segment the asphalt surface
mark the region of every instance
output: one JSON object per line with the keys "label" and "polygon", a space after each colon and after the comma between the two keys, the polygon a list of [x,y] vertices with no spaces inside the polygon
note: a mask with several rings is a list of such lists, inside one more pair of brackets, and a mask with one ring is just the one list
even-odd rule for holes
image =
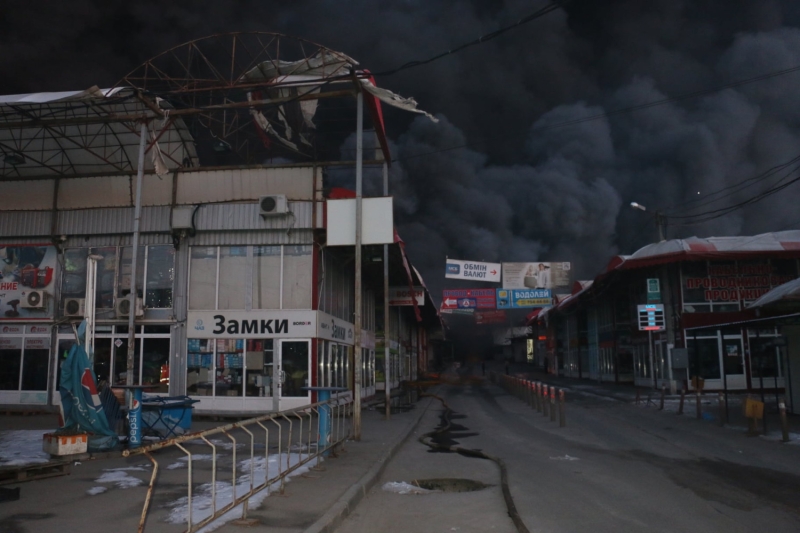
{"label": "asphalt surface", "polygon": [[[658,410],[655,404],[634,405],[630,392],[589,383],[554,379],[555,383],[568,385],[567,428],[562,428],[491,382],[441,385],[434,389],[455,411],[449,431],[435,436],[436,443],[480,449],[507,462],[512,497],[529,531],[800,531],[800,439],[783,445],[773,437],[745,437],[743,427],[719,427],[716,422]],[[443,410],[437,399],[426,398],[385,421],[381,412],[365,410],[362,441],[347,443],[343,451],[323,463],[322,468],[296,477],[247,514],[257,522],[252,530],[279,533],[363,532],[516,531],[506,512],[497,465],[490,461],[433,451],[418,442],[420,436],[443,425]],[[0,502],[0,533],[135,531],[151,469],[142,457],[110,457],[73,464],[72,475],[20,484],[21,500]],[[182,526],[164,521],[186,492],[187,469],[180,450],[165,450],[156,454],[161,468],[147,531],[181,531]],[[463,479],[487,485],[475,492],[436,492],[423,495],[397,494],[380,489],[389,481],[416,482],[423,486],[429,480]],[[53,428],[54,417],[0,417],[0,438],[6,430]],[[217,471],[224,482],[233,464],[232,448],[222,450]],[[208,457],[195,463],[195,489],[211,475]],[[242,531],[242,527],[230,522],[216,531]],[[218,424],[198,421],[197,429]],[[193,446],[194,453],[207,453],[203,446]]]}
{"label": "asphalt surface", "polygon": [[[567,427],[561,428],[506,391],[488,381],[481,384],[441,385],[437,392],[455,412],[451,432],[438,436],[437,441],[480,450],[503,459],[508,467],[511,494],[526,526],[533,532],[586,532],[652,531],[735,532],[753,531],[800,532],[800,446],[745,436],[743,432],[643,405],[639,406],[589,393],[572,392],[567,401]],[[505,510],[498,467],[490,461],[431,451],[415,439],[409,439],[387,466],[380,480],[337,532],[441,532],[516,531]],[[474,479],[493,486],[476,492],[439,492],[420,495],[391,493],[381,488],[387,482],[423,480],[430,478]],[[421,421],[417,433],[431,431],[441,423],[442,408],[432,405]]]}

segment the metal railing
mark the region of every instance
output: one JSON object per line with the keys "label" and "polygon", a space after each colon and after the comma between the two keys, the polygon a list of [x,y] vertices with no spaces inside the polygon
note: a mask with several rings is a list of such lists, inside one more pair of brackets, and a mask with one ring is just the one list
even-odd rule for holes
{"label": "metal railing", "polygon": [[[152,464],[152,472],[138,526],[138,532],[144,532],[161,469],[159,463],[160,451],[179,450],[186,463],[186,500],[185,533],[195,532],[227,513],[238,512],[237,507],[241,506],[241,519],[247,519],[249,499],[262,491],[282,493],[287,476],[311,462],[314,467],[322,456],[335,455],[335,448],[342,445],[350,437],[352,428],[352,398],[348,395],[294,409],[273,413],[205,430],[183,435],[122,452],[124,456],[144,455]],[[208,460],[210,455],[188,449],[199,446],[211,451],[210,485],[206,483],[202,509],[195,509],[193,505],[194,490],[198,482],[194,459]],[[231,457],[230,475],[220,476],[220,448],[225,450],[224,458]],[[162,459],[175,460],[175,454],[165,453]],[[245,453],[237,456],[237,448],[245,448]],[[225,441],[211,440],[214,436],[225,437]],[[242,471],[237,484],[237,469]],[[263,455],[255,451],[263,446]],[[269,489],[279,483],[277,490]]]}

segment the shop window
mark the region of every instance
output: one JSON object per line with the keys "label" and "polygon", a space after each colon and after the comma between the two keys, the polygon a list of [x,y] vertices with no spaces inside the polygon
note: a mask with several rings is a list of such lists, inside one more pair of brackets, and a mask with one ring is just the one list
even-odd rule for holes
{"label": "shop window", "polygon": [[250,339],[245,341],[246,346],[245,359],[246,385],[244,394],[248,397],[257,397],[272,396],[272,387],[271,389],[274,349],[274,341],[271,339],[257,340]]}
{"label": "shop window", "polygon": [[753,329],[748,330],[748,340],[750,352],[750,357],[751,375],[757,385],[760,378],[779,378],[783,376],[782,371],[783,364],[781,348],[776,345],[776,341],[780,337],[773,328],[757,330]]}
{"label": "shop window", "polygon": [[145,306],[149,308],[172,308],[173,289],[175,248],[171,246],[149,246],[147,250],[146,273],[146,281]]}
{"label": "shop window", "polygon": [[97,261],[96,308],[100,309],[112,309],[114,306],[114,299],[116,282],[117,264],[117,247],[106,247],[104,248],[96,248],[90,250],[89,254],[103,257]]}
{"label": "shop window", "polygon": [[283,289],[283,309],[311,309],[312,265],[312,249],[310,245],[300,245],[298,246],[284,246]]}
{"label": "shop window", "polygon": [[187,394],[199,396],[209,396],[213,395],[214,349],[212,340],[202,339],[189,339],[187,351]]}
{"label": "shop window", "polygon": [[[119,284],[117,294],[117,298],[130,295],[132,263],[131,259],[132,255],[132,247],[123,247],[121,253],[120,267],[119,274]],[[143,283],[145,272],[145,252],[144,247],[139,247],[138,253],[136,278],[137,296],[142,298],[143,294]]]}
{"label": "shop window", "polygon": [[281,394],[284,397],[304,397],[308,396],[308,391],[302,388],[309,385],[309,341],[281,341],[281,358],[282,368],[285,377],[283,382]]}
{"label": "shop window", "polygon": [[0,347],[0,390],[19,390],[20,370],[21,366],[23,337],[8,337],[0,340],[4,341]]}
{"label": "shop window", "polygon": [[169,389],[169,372],[170,338],[144,338],[143,352],[142,357],[142,368],[141,383],[145,385],[152,385],[156,388],[150,389],[150,392],[159,393],[167,393]]}
{"label": "shop window", "polygon": [[253,255],[254,259],[253,278],[253,309],[280,309],[281,275],[281,246],[255,246]]}
{"label": "shop window", "polygon": [[220,247],[219,271],[218,276],[219,289],[218,294],[218,309],[245,309],[245,300],[247,288],[248,269],[247,246],[233,246],[231,247]]}
{"label": "shop window", "polygon": [[689,365],[688,372],[690,376],[694,376],[698,374],[704,379],[721,379],[721,373],[718,343],[718,339],[716,336],[712,338],[699,338],[689,337],[687,340]]}
{"label": "shop window", "polygon": [[215,361],[216,365],[215,374],[215,390],[214,395],[218,397],[223,396],[241,397],[243,393],[244,359],[244,341],[240,339],[236,340],[232,339],[218,339],[216,342],[216,354]]}
{"label": "shop window", "polygon": [[216,304],[217,247],[192,247],[190,261],[189,307],[193,309],[216,309]]}

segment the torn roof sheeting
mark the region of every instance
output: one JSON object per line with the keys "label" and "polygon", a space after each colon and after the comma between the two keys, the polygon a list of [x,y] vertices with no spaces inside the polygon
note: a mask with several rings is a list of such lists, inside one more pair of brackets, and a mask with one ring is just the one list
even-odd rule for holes
{"label": "torn roof sheeting", "polygon": [[271,60],[262,62],[248,71],[242,76],[243,80],[250,82],[266,81],[282,85],[292,85],[315,84],[338,77],[345,79],[354,71],[364,90],[385,104],[407,111],[425,115],[433,121],[438,122],[437,118],[422,110],[417,108],[417,102],[412,98],[406,98],[386,89],[377,87],[369,78],[364,78],[369,75],[356,69],[359,63],[345,54],[329,50],[320,50],[312,57],[296,61]]}
{"label": "torn roof sheeting", "polygon": [[[0,96],[0,179],[13,179],[64,176],[86,176],[137,171],[140,138],[137,119],[143,117],[152,118],[145,169],[163,173],[180,166],[196,166],[198,161],[192,137],[182,119],[169,119],[167,108],[163,119],[130,88],[100,89],[92,86],[89,90]],[[163,108],[167,102],[158,102]]]}

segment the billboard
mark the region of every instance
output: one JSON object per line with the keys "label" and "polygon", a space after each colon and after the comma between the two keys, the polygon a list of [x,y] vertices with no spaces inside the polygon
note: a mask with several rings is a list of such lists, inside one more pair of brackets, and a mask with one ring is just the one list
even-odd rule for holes
{"label": "billboard", "polygon": [[495,309],[496,305],[496,296],[495,289],[490,288],[486,289],[449,289],[443,290],[441,310],[468,309]]}
{"label": "billboard", "polygon": [[502,263],[502,285],[504,289],[550,289],[565,288],[570,286],[570,270],[571,266],[569,262],[529,262],[525,263]]}
{"label": "billboard", "polygon": [[497,289],[497,309],[525,308],[542,307],[552,305],[552,292],[548,289]]}
{"label": "billboard", "polygon": [[448,258],[446,261],[446,268],[445,277],[452,279],[460,279],[499,282],[501,278],[501,264],[497,263],[490,263],[482,262],[457,260]]}
{"label": "billboard", "polygon": [[[54,301],[55,269],[57,262],[57,252],[55,246],[19,245],[0,245],[0,320],[31,320],[52,318],[54,313]],[[31,294],[38,291],[44,291],[37,294]]]}

